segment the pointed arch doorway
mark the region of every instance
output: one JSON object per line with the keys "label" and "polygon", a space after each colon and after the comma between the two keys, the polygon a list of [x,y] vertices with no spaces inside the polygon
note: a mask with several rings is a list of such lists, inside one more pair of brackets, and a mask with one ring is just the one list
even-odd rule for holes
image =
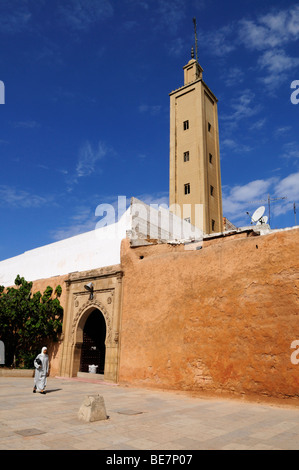
{"label": "pointed arch doorway", "polygon": [[96,373],[100,374],[104,374],[105,368],[106,347],[105,343],[106,337],[106,324],[104,316],[99,309],[95,308],[89,314],[85,322],[83,329],[83,338],[80,361],[80,372],[89,372],[89,366],[93,365],[97,366]]}

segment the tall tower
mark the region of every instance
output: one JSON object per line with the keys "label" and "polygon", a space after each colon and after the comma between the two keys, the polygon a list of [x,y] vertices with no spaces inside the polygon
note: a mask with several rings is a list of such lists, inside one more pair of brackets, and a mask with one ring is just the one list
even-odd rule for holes
{"label": "tall tower", "polygon": [[182,218],[189,221],[205,233],[223,232],[222,201],[219,142],[217,99],[202,79],[203,70],[197,60],[197,46],[196,48],[196,60],[192,52],[192,59],[183,67],[184,73],[184,85],[178,89],[170,93],[170,176],[169,199],[170,210]]}

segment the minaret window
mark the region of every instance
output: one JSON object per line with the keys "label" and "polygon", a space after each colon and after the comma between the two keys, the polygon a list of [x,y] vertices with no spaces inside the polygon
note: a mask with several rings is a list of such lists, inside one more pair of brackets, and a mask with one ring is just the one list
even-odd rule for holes
{"label": "minaret window", "polygon": [[215,220],[212,219],[211,222],[212,227],[212,231],[215,231]]}
{"label": "minaret window", "polygon": [[188,162],[189,160],[189,151],[185,151],[187,152],[184,152],[184,162]]}
{"label": "minaret window", "polygon": [[209,163],[212,164],[213,158],[212,154],[210,152],[209,154]]}
{"label": "minaret window", "polygon": [[184,185],[184,193],[185,195],[190,194],[190,183],[188,183]]}
{"label": "minaret window", "polygon": [[211,129],[211,125],[208,121],[208,130],[210,133]]}
{"label": "minaret window", "polygon": [[187,120],[183,122],[183,128],[184,130],[188,130],[189,128],[189,120]]}
{"label": "minaret window", "polygon": [[210,195],[213,196],[214,194],[214,188],[211,184],[210,189]]}

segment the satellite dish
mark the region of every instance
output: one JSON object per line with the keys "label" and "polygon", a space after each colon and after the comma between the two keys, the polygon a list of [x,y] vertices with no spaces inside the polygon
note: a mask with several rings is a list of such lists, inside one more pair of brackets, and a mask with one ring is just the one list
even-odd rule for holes
{"label": "satellite dish", "polygon": [[263,206],[261,206],[255,211],[251,218],[251,222],[254,223],[258,223],[261,219],[265,211],[265,207]]}
{"label": "satellite dish", "polygon": [[267,224],[268,218],[267,216],[264,216],[262,217],[258,220],[257,225],[260,225]]}

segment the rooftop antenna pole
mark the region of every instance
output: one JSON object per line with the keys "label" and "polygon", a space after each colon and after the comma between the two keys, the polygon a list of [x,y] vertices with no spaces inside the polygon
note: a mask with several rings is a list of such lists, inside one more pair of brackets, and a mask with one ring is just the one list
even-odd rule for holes
{"label": "rooftop antenna pole", "polygon": [[193,21],[194,26],[195,40],[195,54],[196,62],[198,62],[198,45],[197,34],[196,23],[196,19],[194,16]]}
{"label": "rooftop antenna pole", "polygon": [[287,197],[283,197],[273,198],[270,197],[270,194],[268,194],[268,200],[269,216],[269,226],[270,224],[270,203],[273,202],[280,200],[284,200],[288,198]]}
{"label": "rooftop antenna pole", "polygon": [[251,203],[260,203],[267,202],[268,204],[268,211],[269,215],[268,220],[269,226],[270,224],[271,206],[271,202],[274,202],[280,200],[284,200],[288,198],[286,197],[287,196],[283,197],[274,198],[270,197],[270,194],[268,194],[267,200],[253,201],[248,202]]}

